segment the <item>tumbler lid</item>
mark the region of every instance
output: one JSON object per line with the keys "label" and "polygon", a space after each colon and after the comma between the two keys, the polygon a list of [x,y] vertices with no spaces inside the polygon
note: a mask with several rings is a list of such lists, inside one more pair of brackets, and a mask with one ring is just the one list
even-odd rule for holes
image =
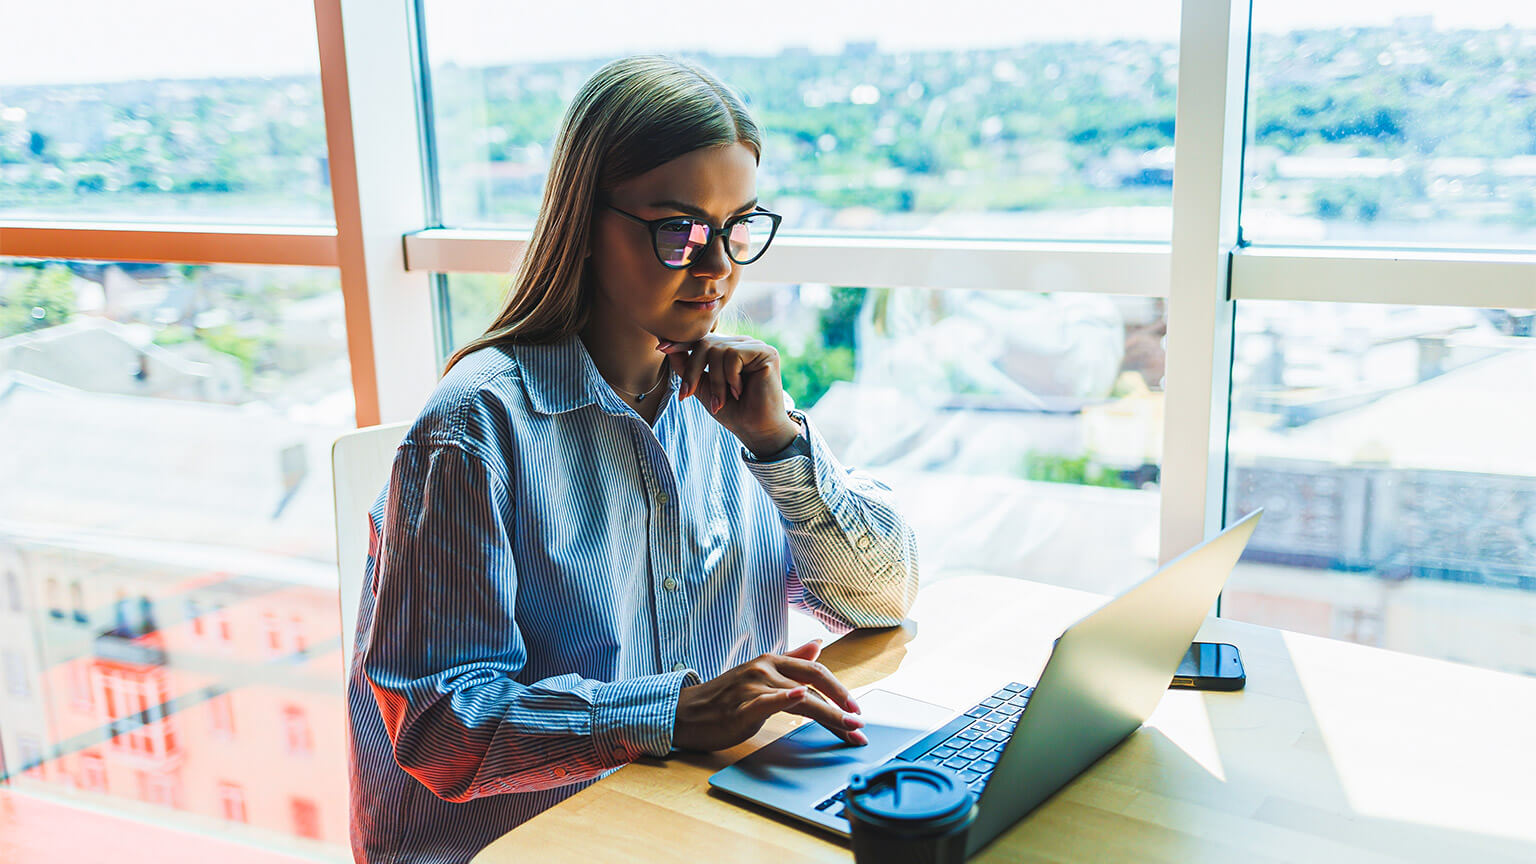
{"label": "tumbler lid", "polygon": [[845,796],[849,814],[867,822],[882,823],[891,828],[912,828],[939,829],[968,816],[973,800],[971,792],[954,772],[923,764],[897,762],[887,764],[867,774],[859,773],[852,774]]}

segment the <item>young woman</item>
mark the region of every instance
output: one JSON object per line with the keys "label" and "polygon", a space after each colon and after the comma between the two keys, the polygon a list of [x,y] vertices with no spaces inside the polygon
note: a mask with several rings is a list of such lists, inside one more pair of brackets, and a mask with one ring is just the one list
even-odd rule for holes
{"label": "young woman", "polygon": [[758,205],[754,188],[761,136],[737,97],[705,70],[662,57],[637,57],[609,63],[586,83],[563,119],[537,224],[504,309],[483,336],[460,350],[396,453],[390,483],[371,513],[372,536],[351,686],[353,852],[367,862],[459,862],[530,817],[640,756],[731,747],[753,736],[776,711],[807,715],[857,746],[867,743],[854,699],[817,659],[816,641],[784,652],[787,607],[795,605],[838,631],[900,624],[919,585],[915,539],[877,481],[841,467],[805,416],[786,409],[777,352],[758,340],[712,332],[746,265],[764,253],[780,220]]}

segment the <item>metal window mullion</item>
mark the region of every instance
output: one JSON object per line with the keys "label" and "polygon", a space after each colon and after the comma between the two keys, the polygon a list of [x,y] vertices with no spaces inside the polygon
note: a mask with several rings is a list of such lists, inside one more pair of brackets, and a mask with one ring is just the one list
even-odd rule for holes
{"label": "metal window mullion", "polygon": [[1175,151],[1174,202],[1166,366],[1165,419],[1160,511],[1160,560],[1166,562],[1220,530],[1224,497],[1233,307],[1227,291],[1232,252],[1237,247],[1250,8],[1249,0],[1184,0],[1181,19]]}
{"label": "metal window mullion", "polygon": [[269,265],[332,267],[337,265],[335,230],[329,227],[187,226],[69,222],[15,222],[0,223],[0,257],[193,263],[202,264]]}
{"label": "metal window mullion", "polygon": [[427,208],[422,173],[422,139],[418,124],[413,51],[413,7],[406,3],[381,3],[376,0],[315,0],[330,168],[337,229],[337,254],[345,300],[349,348],[359,426],[414,418],[437,379],[433,316],[427,274],[406,271],[401,236],[426,224]]}
{"label": "metal window mullion", "polygon": [[[856,238],[787,236],[776,240],[770,254],[749,267],[743,277],[758,282],[847,284],[868,287],[913,287],[949,289],[1046,291],[1167,296],[1168,247],[1154,244],[1009,242],[993,241],[934,241],[911,238]],[[526,245],[528,232],[438,229],[413,233],[405,237],[408,269],[432,272],[509,272]]]}
{"label": "metal window mullion", "polygon": [[1245,247],[1232,256],[1231,293],[1234,300],[1277,300],[1505,308],[1536,308],[1536,253],[1473,253],[1268,247]]}

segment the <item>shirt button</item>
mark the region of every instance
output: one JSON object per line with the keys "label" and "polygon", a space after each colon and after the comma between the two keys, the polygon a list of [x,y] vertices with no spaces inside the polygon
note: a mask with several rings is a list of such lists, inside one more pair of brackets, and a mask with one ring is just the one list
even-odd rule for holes
{"label": "shirt button", "polygon": [[672,668],[672,671],[677,672],[687,669],[687,666],[681,662],[676,662]]}
{"label": "shirt button", "polygon": [[673,591],[677,589],[678,583],[676,579],[672,577],[667,577],[663,583],[663,587],[669,591]]}
{"label": "shirt button", "polygon": [[564,777],[568,775],[566,769],[559,767],[554,768],[554,772],[557,777]]}
{"label": "shirt button", "polygon": [[666,492],[659,492],[655,497],[656,502],[659,504],[664,505],[668,503],[670,499]]}
{"label": "shirt button", "polygon": [[872,544],[872,540],[868,534],[864,534],[857,540],[857,545],[860,550],[868,550]]}

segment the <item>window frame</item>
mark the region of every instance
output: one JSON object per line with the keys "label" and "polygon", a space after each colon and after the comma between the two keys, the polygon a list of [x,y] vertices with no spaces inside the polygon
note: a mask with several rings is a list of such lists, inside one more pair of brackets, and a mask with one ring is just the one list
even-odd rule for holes
{"label": "window frame", "polygon": [[[754,281],[823,283],[901,289],[1065,291],[1165,298],[1169,317],[1158,558],[1164,562],[1221,530],[1225,512],[1234,313],[1237,300],[1281,300],[1495,308],[1536,308],[1536,253],[1243,245],[1239,231],[1248,90],[1250,0],[1183,0],[1180,20],[1172,233],[1169,243],[1002,240],[783,234],[776,239],[773,253],[747,271]],[[508,273],[527,245],[531,231],[443,228],[439,209],[431,97],[420,1],[314,0],[335,227],[156,224],[0,220],[0,257],[335,268],[339,272],[358,426],[411,420],[438,379],[448,347],[448,272]],[[231,612],[218,605],[202,610],[206,641],[233,651]],[[107,712],[108,683],[92,679],[95,710]],[[233,786],[242,816],[249,816],[243,789]],[[161,717],[161,752],[171,719]]]}

